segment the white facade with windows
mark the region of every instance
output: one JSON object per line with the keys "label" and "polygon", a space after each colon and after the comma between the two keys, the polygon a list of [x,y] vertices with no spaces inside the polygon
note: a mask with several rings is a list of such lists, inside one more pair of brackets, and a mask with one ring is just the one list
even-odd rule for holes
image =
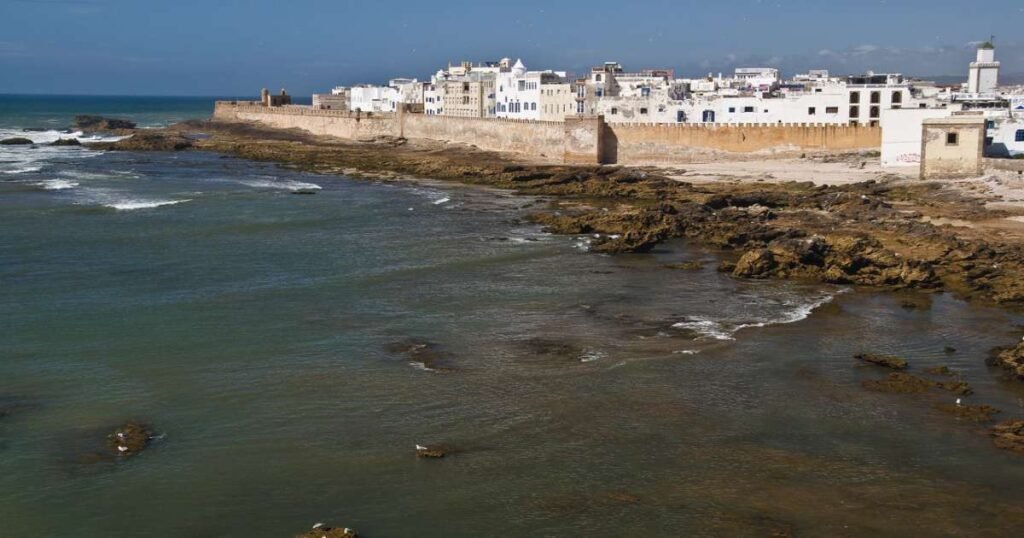
{"label": "white facade with windows", "polygon": [[501,118],[532,120],[563,120],[566,114],[575,114],[574,106],[575,102],[565,72],[545,71],[528,71],[521,60],[517,60],[509,69],[502,69],[496,74],[495,115]]}

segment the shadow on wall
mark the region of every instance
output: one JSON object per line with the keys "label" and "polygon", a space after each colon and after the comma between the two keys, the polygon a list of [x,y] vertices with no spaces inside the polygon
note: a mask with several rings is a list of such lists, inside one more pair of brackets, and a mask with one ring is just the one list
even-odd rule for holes
{"label": "shadow on wall", "polygon": [[618,164],[618,139],[613,129],[606,123],[602,122],[602,146],[600,154],[600,162],[603,164]]}

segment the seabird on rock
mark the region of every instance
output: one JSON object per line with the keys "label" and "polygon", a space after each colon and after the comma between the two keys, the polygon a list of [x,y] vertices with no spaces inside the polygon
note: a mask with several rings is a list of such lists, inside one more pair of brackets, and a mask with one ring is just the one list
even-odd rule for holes
{"label": "seabird on rock", "polygon": [[318,522],[319,523],[315,523],[312,527],[313,530],[318,529],[324,526],[324,523]]}
{"label": "seabird on rock", "polygon": [[128,447],[121,445],[120,445],[117,447],[120,453],[124,453],[124,452],[128,451]]}
{"label": "seabird on rock", "polygon": [[959,398],[956,399],[956,404],[958,407],[961,406],[961,399]]}
{"label": "seabird on rock", "polygon": [[120,432],[117,432],[117,437],[121,439],[124,439],[125,436],[124,433]]}

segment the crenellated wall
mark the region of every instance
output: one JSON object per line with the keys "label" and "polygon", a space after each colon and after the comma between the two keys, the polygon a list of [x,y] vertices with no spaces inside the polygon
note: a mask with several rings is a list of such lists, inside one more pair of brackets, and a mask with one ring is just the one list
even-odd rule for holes
{"label": "crenellated wall", "polygon": [[565,122],[438,116],[415,113],[375,114],[371,116],[336,110],[322,110],[299,106],[268,107],[246,102],[217,102],[213,116],[216,121],[258,122],[271,127],[301,129],[315,134],[355,140],[362,140],[385,136],[435,140],[471,145],[481,149],[575,164],[617,163],[622,164],[673,164],[741,155],[763,157],[792,155],[807,152],[879,150],[881,142],[881,128],[826,125],[746,125],[606,124],[601,116],[566,118]]}
{"label": "crenellated wall", "polygon": [[881,142],[881,129],[877,127],[789,124],[737,125],[666,124],[606,124],[605,161],[623,164],[669,164],[712,158],[717,154],[756,154],[760,157],[769,156],[787,156],[808,152],[879,150]]}

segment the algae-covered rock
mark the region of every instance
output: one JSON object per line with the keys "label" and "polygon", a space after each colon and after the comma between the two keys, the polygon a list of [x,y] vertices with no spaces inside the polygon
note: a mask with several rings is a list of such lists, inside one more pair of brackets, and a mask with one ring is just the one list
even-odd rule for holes
{"label": "algae-covered rock", "polygon": [[994,416],[1002,411],[989,405],[970,405],[948,404],[938,405],[937,409],[960,418],[976,422],[987,422],[993,420]]}
{"label": "algae-covered rock", "polygon": [[51,146],[58,146],[56,147],[65,146],[80,146],[81,142],[75,138],[59,138],[59,139],[49,144]]}
{"label": "algae-covered rock", "polygon": [[998,347],[993,349],[990,353],[990,357],[987,361],[989,365],[995,366],[1001,368],[1009,374],[1015,379],[1024,381],[1024,341],[1013,347]]}
{"label": "algae-covered rock", "polygon": [[1024,420],[1009,420],[996,425],[991,428],[990,434],[996,447],[1002,449],[1024,454]]}
{"label": "algae-covered rock", "polygon": [[94,115],[79,115],[74,117],[73,122],[74,127],[86,131],[106,131],[127,130],[136,129],[136,124],[128,120],[108,118]]}
{"label": "algae-covered rock", "polygon": [[866,380],[862,382],[862,387],[875,391],[889,393],[923,393],[928,391],[933,387],[933,383],[927,380],[908,374],[901,372],[894,372],[889,374],[886,378],[878,380]]}
{"label": "algae-covered rock", "polygon": [[135,455],[147,448],[153,436],[151,428],[143,423],[133,421],[125,424],[118,428],[107,437],[107,447],[114,453],[119,456],[128,457]]}
{"label": "algae-covered rock", "polygon": [[316,523],[310,531],[296,535],[295,538],[358,538],[357,530],[346,527],[328,527],[321,523]]}

